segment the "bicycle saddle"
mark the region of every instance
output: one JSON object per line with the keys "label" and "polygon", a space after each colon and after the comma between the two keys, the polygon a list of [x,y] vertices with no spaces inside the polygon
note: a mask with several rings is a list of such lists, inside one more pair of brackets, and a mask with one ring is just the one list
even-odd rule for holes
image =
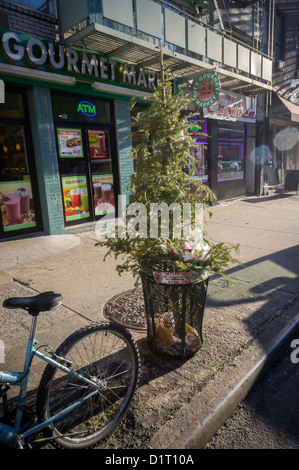
{"label": "bicycle saddle", "polygon": [[51,291],[46,292],[30,297],[15,297],[6,299],[3,303],[3,307],[8,308],[19,308],[35,312],[35,314],[41,311],[48,311],[53,309],[61,304],[63,300],[61,294],[57,294]]}

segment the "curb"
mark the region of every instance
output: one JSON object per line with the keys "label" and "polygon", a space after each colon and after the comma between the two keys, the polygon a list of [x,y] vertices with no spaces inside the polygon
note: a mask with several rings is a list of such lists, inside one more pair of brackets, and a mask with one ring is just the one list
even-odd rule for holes
{"label": "curb", "polygon": [[[252,344],[230,364],[207,383],[205,387],[200,391],[186,404],[179,410],[173,420],[167,422],[152,439],[151,448],[161,448],[180,449],[203,449],[225,422],[235,411],[238,406],[246,397],[254,385],[259,382],[274,363],[290,346],[291,341],[299,332],[299,314],[293,319],[276,317],[267,330],[254,340]],[[165,436],[174,436],[165,444]]]}

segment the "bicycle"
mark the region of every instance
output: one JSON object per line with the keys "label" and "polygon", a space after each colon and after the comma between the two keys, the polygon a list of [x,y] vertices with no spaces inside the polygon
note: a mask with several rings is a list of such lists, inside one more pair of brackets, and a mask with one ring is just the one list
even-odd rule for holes
{"label": "bicycle", "polygon": [[[140,369],[139,353],[135,342],[128,330],[122,326],[110,321],[92,323],[74,332],[54,351],[48,344],[36,347],[37,341],[35,337],[38,316],[40,312],[50,311],[62,304],[62,296],[53,292],[45,292],[31,297],[13,297],[3,301],[3,307],[13,309],[20,308],[28,312],[32,317],[32,321],[25,359],[23,372],[0,372],[0,394],[3,400],[4,410],[7,414],[7,392],[11,385],[20,386],[20,392],[14,411],[14,422],[10,425],[0,421],[0,442],[12,448],[32,448],[49,440],[56,446],[68,449],[79,449],[93,447],[106,437],[117,427],[124,417],[132,401],[138,384]],[[35,356],[47,363],[41,378],[37,394],[35,419],[24,422],[24,410],[32,361]],[[39,437],[42,432],[43,437]]]}

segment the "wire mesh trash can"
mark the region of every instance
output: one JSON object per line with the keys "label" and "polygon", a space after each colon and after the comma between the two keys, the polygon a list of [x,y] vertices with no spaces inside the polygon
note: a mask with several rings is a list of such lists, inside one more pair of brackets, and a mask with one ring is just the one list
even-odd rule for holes
{"label": "wire mesh trash can", "polygon": [[199,350],[203,343],[202,330],[205,303],[209,277],[206,275],[202,281],[192,281],[179,273],[167,273],[143,270],[140,273],[142,282],[146,316],[147,322],[147,339],[149,347],[154,353],[162,353],[171,356],[184,358],[193,355]]}

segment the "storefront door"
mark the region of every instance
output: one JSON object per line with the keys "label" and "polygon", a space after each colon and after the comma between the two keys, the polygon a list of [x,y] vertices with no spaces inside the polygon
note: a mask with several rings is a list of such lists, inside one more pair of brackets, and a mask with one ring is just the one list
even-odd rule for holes
{"label": "storefront door", "polygon": [[113,129],[106,125],[100,125],[96,123],[86,124],[76,124],[74,126],[56,125],[56,131],[60,178],[63,197],[65,222],[66,226],[94,221],[108,214],[115,215],[118,190],[117,165],[114,134]]}

